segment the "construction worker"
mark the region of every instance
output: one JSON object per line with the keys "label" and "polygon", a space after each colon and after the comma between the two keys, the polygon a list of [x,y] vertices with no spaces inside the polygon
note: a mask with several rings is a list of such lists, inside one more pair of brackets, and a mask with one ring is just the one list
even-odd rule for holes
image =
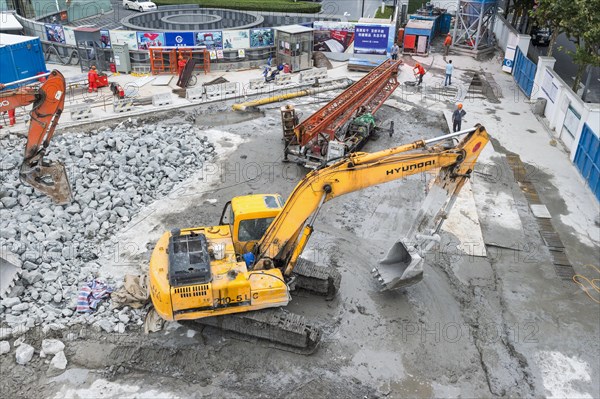
{"label": "construction worker", "polygon": [[97,92],[98,90],[98,74],[96,68],[96,66],[91,66],[91,67],[88,73],[88,92],[91,93],[92,91]]}
{"label": "construction worker", "polygon": [[179,55],[178,64],[178,75],[181,76],[182,72],[184,69],[187,62],[183,57],[182,55]]}
{"label": "construction worker", "polygon": [[445,39],[444,44],[444,57],[448,56],[449,53],[449,49],[452,44],[452,37],[450,33],[448,33]]}
{"label": "construction worker", "polygon": [[399,51],[399,47],[397,43],[394,43],[394,44],[391,50],[391,56],[392,60],[397,60],[398,58]]}
{"label": "construction worker", "polygon": [[456,110],[453,112],[452,116],[453,128],[453,132],[461,131],[461,127],[462,117],[467,114],[466,113],[463,109],[463,104],[458,102]]}
{"label": "construction worker", "polygon": [[420,63],[416,63],[415,67],[413,69],[413,73],[414,71],[415,75],[418,75],[418,81],[417,86],[420,86],[423,81],[423,77],[425,74],[426,73],[423,67]]}
{"label": "construction worker", "polygon": [[451,79],[453,71],[453,69],[452,60],[449,60],[446,66],[445,73],[445,81],[444,86],[451,85]]}

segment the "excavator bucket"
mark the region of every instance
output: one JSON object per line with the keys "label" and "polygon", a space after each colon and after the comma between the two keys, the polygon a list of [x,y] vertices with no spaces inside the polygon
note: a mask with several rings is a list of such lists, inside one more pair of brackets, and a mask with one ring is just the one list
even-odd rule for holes
{"label": "excavator bucket", "polygon": [[391,290],[409,286],[417,283],[421,281],[423,277],[423,260],[414,247],[406,244],[402,241],[397,241],[390,249],[384,259],[380,261],[378,266],[372,270],[374,277],[378,279],[382,286],[382,290]]}
{"label": "excavator bucket", "polygon": [[6,298],[22,271],[22,264],[20,258],[15,254],[7,250],[3,246],[0,250],[0,298]]}
{"label": "excavator bucket", "polygon": [[43,193],[52,198],[54,202],[60,205],[69,204],[72,200],[72,194],[70,184],[67,175],[65,166],[61,162],[55,161],[52,162],[42,161],[35,166],[30,166],[25,163],[21,166],[20,177],[22,182],[31,186],[38,191]]}

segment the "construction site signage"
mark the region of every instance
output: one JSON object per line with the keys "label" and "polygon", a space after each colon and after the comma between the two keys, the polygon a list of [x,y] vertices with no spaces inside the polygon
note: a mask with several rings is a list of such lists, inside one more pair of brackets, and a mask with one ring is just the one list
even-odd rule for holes
{"label": "construction site signage", "polygon": [[76,44],[75,33],[73,29],[73,28],[65,26],[63,29],[65,41],[65,44],[71,45],[75,46]]}
{"label": "construction site signage", "polygon": [[109,31],[107,30],[100,30],[100,39],[101,47],[104,48],[111,48],[111,44]]}
{"label": "construction site signage", "polygon": [[316,51],[342,53],[348,53],[352,51],[351,47],[354,41],[355,31],[355,23],[351,22],[315,21],[313,25],[314,33],[314,45],[313,50]]}
{"label": "construction site signage", "polygon": [[250,47],[249,30],[233,30],[231,31],[223,31],[223,49],[244,49]]}
{"label": "construction site signage", "polygon": [[274,46],[274,29],[250,29],[250,47],[257,47]]}
{"label": "construction site signage", "polygon": [[46,24],[45,27],[48,40],[48,41],[58,43],[65,43],[65,36],[64,31],[62,25],[54,24]]}
{"label": "construction site signage", "polygon": [[354,49],[354,54],[372,54],[385,55],[390,52],[393,45],[394,31],[394,25],[382,25],[378,24],[374,25],[370,24],[358,24],[355,26]]}
{"label": "construction site signage", "polygon": [[165,45],[165,34],[161,32],[137,32],[138,50],[146,50],[150,47],[161,47]]}
{"label": "construction site signage", "polygon": [[121,45],[126,44],[130,50],[138,50],[138,43],[135,31],[110,30],[110,38],[111,44],[117,44]]}
{"label": "construction site signage", "polygon": [[195,37],[193,32],[165,32],[165,40],[166,46],[179,47],[190,47],[195,46]]}
{"label": "construction site signage", "polygon": [[222,31],[205,31],[196,33],[196,46],[205,46],[209,50],[217,50],[223,48],[223,40]]}

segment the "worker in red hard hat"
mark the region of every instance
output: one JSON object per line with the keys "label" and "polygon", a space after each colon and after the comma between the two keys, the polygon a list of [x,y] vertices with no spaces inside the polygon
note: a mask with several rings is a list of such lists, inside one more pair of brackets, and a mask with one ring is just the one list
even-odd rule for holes
{"label": "worker in red hard hat", "polygon": [[88,92],[91,93],[92,91],[97,92],[98,90],[98,74],[96,68],[96,66],[91,66],[91,67],[88,73]]}
{"label": "worker in red hard hat", "polygon": [[462,117],[463,118],[465,114],[466,116],[466,111],[463,110],[463,105],[462,103],[458,103],[456,109],[453,113],[452,115],[453,127],[453,132],[456,132],[461,130]]}
{"label": "worker in red hard hat", "polygon": [[420,86],[423,81],[423,76],[424,76],[426,72],[422,65],[420,63],[416,63],[415,67],[413,69],[414,74],[415,72],[415,76],[418,76],[418,81],[417,86]]}
{"label": "worker in red hard hat", "polygon": [[452,37],[450,33],[448,33],[444,41],[444,57],[448,56],[449,52],[449,49],[452,44]]}
{"label": "worker in red hard hat", "polygon": [[181,76],[182,72],[184,69],[187,62],[182,55],[179,55],[178,64],[178,75]]}

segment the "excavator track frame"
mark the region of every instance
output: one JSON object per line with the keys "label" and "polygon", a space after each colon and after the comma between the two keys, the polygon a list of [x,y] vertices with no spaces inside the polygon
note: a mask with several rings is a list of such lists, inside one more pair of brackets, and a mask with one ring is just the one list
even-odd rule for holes
{"label": "excavator track frame", "polygon": [[239,339],[246,340],[250,337],[268,341],[269,345],[278,349],[306,355],[313,353],[317,348],[321,340],[322,330],[318,327],[309,324],[303,316],[289,312],[280,307],[262,310],[196,319],[195,323],[220,329],[232,333]]}

